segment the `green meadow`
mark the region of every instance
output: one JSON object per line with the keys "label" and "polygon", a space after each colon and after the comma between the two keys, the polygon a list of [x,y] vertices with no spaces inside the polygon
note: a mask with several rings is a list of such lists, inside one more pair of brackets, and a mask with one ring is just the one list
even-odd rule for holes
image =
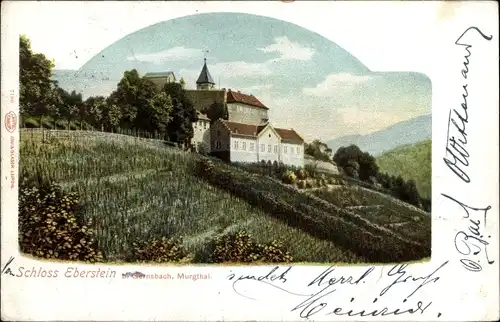
{"label": "green meadow", "polygon": [[[196,255],[197,263],[202,263],[210,239],[220,234],[245,230],[261,244],[279,240],[293,256],[294,262],[364,263],[380,257],[385,262],[403,260],[418,260],[430,257],[430,216],[422,211],[388,196],[356,186],[344,186],[337,189],[321,189],[309,192],[299,190],[273,180],[194,153],[184,152],[159,142],[112,134],[97,133],[89,135],[78,135],[76,131],[69,135],[63,131],[42,135],[42,131],[27,131],[21,130],[20,171],[22,177],[36,177],[57,183],[66,191],[76,192],[80,198],[84,223],[96,231],[97,244],[107,261],[124,262],[126,251],[134,241],[166,236],[180,237],[187,250]],[[213,162],[217,168],[205,176],[196,172],[201,162]]]}

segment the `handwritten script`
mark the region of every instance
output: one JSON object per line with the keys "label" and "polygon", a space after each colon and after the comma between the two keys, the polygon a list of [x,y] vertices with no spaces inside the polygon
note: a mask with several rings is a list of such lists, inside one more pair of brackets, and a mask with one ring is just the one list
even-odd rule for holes
{"label": "handwritten script", "polygon": [[[226,278],[232,282],[232,289],[239,295],[252,300],[257,300],[247,295],[242,290],[247,289],[241,284],[252,283],[253,290],[259,287],[275,289],[286,295],[300,299],[290,307],[291,312],[297,312],[300,317],[306,319],[319,314],[326,316],[332,315],[341,316],[389,316],[410,315],[427,312],[433,302],[420,297],[418,292],[430,284],[435,284],[440,280],[439,272],[449,263],[446,261],[428,271],[424,274],[413,274],[408,264],[396,264],[383,274],[384,267],[371,267],[361,270],[359,274],[347,275],[338,273],[335,267],[329,267],[311,279],[304,283],[300,281],[301,289],[292,289],[292,278],[290,274],[292,267],[284,268],[277,266],[266,274],[260,275],[237,275],[233,273]],[[355,297],[346,296],[347,289],[356,287],[371,281],[376,282],[375,287],[368,288],[369,292],[373,292],[373,298],[369,304],[356,302]],[[266,289],[259,289],[258,294],[265,294]],[[392,292],[393,296],[389,299],[387,295]],[[399,297],[400,301],[394,299],[394,296]],[[437,317],[441,316],[441,312],[437,312]],[[304,278],[302,273],[299,278]],[[367,291],[365,286],[363,292]]]}
{"label": "handwritten script", "polygon": [[[470,155],[467,149],[468,139],[467,125],[469,122],[469,117],[468,100],[471,94],[468,87],[470,82],[469,75],[471,71],[469,64],[472,62],[472,50],[474,42],[483,41],[491,41],[493,37],[487,35],[477,27],[471,26],[464,31],[456,40],[454,44],[464,49],[463,63],[461,70],[461,75],[464,83],[462,86],[462,100],[461,107],[450,110],[448,120],[447,140],[444,161],[447,166],[455,176],[462,180],[468,187],[471,182],[471,178],[468,173],[469,161]],[[491,210],[491,206],[479,207],[474,207],[447,194],[440,194],[460,207],[462,211],[462,219],[465,219],[465,227],[456,234],[454,240],[454,245],[456,250],[460,255],[460,261],[464,268],[469,271],[476,272],[482,271],[485,264],[490,265],[494,263],[488,254],[488,247],[490,244],[491,235],[486,232],[487,215],[489,210]],[[476,113],[479,113],[476,108]],[[466,37],[468,41],[464,40]]]}
{"label": "handwritten script", "polygon": [[491,207],[489,206],[481,208],[473,207],[467,205],[446,194],[442,194],[442,195],[460,206],[464,212],[462,218],[468,220],[468,225],[467,229],[459,231],[455,236],[454,244],[457,251],[464,256],[460,261],[467,270],[477,272],[482,270],[482,266],[479,257],[484,256],[484,262],[490,265],[495,262],[489,258],[487,246],[488,247],[489,243],[487,240],[491,239],[491,235],[486,235],[485,232],[487,220],[487,214]]}
{"label": "handwritten script", "polygon": [[468,100],[469,95],[467,79],[470,71],[469,66],[472,53],[472,45],[461,40],[465,35],[474,33],[483,39],[491,42],[492,36],[487,36],[478,28],[473,26],[466,29],[455,42],[455,45],[463,47],[466,53],[464,56],[463,66],[461,72],[464,83],[462,86],[462,100],[461,107],[450,110],[448,120],[447,140],[446,144],[444,161],[447,167],[459,178],[468,184],[471,180],[465,169],[469,166],[469,161],[470,155],[467,149],[468,140],[467,139],[467,130],[466,126],[469,122],[468,105]]}

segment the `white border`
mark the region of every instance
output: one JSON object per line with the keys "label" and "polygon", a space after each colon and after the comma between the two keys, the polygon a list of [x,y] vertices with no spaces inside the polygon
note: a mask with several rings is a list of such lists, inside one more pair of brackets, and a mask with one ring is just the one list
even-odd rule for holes
{"label": "white border", "polygon": [[[424,314],[379,316],[371,320],[494,320],[499,318],[498,255],[498,128],[498,8],[495,2],[297,2],[293,3],[241,2],[182,2],[178,3],[110,2],[7,2],[2,3],[2,50],[1,54],[2,108],[1,146],[2,152],[2,268],[12,255],[18,265],[64,271],[65,264],[43,263],[22,257],[17,253],[17,191],[9,187],[10,135],[3,126],[6,113],[18,110],[18,35],[28,29],[39,29],[54,39],[54,45],[69,52],[77,46],[89,58],[106,46],[133,31],[164,20],[202,12],[246,12],[288,21],[316,32],[347,50],[373,71],[413,71],[425,73],[433,82],[433,256],[431,262],[411,265],[404,269],[414,276],[426,276],[446,261],[450,261],[433,276],[440,279],[421,288],[407,303],[421,301],[433,303]],[[210,272],[212,279],[196,282],[173,280],[124,281],[120,279],[98,280],[66,278],[50,279],[15,279],[2,274],[2,319],[23,320],[300,320],[299,311],[289,311],[301,302],[299,297],[287,295],[274,288],[256,283],[239,283],[239,291],[257,299],[252,301],[235,293],[226,277],[231,272],[238,274],[266,274],[270,268],[225,267],[137,267],[130,265],[116,273],[133,270],[156,273]],[[467,39],[473,44],[468,83],[469,122],[467,126],[471,184],[466,184],[456,178],[443,162],[449,109],[460,108],[464,80],[460,74],[464,59],[464,49],[453,43],[469,26],[478,26],[485,33],[494,36],[491,41],[482,41],[475,35]],[[454,245],[455,234],[469,227],[461,208],[440,194],[445,193],[472,206],[481,207],[491,205],[487,227],[482,230],[491,236],[488,251],[495,264],[484,265],[481,272],[467,272],[460,263],[461,258]],[[327,305],[332,309],[339,305],[345,308],[374,310],[373,298],[395,278],[387,276],[390,266],[377,267],[365,284],[339,286]],[[409,308],[402,302],[421,282],[410,281],[396,285],[382,297],[378,298],[378,307]],[[307,292],[306,284],[326,267],[294,267],[288,276],[287,289],[297,292]],[[367,267],[345,267],[336,267],[334,276],[359,276]],[[319,313],[310,318],[316,320],[347,320],[345,316],[326,316]],[[73,12],[78,12],[77,19],[64,19]],[[10,103],[9,92],[15,90],[14,102]],[[11,135],[18,141],[18,130]],[[13,156],[18,156],[17,143]],[[350,320],[363,320],[359,316]]]}

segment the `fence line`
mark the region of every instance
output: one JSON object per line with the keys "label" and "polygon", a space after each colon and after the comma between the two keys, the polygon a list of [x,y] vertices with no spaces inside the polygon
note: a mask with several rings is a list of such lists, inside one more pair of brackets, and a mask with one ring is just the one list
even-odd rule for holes
{"label": "fence line", "polygon": [[120,142],[127,141],[131,143],[145,142],[156,143],[163,143],[175,147],[179,147],[178,143],[172,142],[171,141],[153,138],[148,138],[127,134],[108,132],[95,131],[83,130],[59,130],[40,128],[21,128],[20,131],[21,136],[31,133],[32,135],[36,133],[40,133],[44,139],[48,139],[52,137],[63,138],[68,138],[73,139],[77,138],[94,139],[119,140]]}

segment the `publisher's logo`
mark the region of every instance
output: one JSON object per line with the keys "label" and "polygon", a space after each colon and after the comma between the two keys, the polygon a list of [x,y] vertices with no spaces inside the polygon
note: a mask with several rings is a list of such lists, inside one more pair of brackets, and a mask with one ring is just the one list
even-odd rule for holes
{"label": "publisher's logo", "polygon": [[16,115],[12,110],[5,115],[5,127],[8,132],[12,133],[16,129],[17,121],[17,117]]}

